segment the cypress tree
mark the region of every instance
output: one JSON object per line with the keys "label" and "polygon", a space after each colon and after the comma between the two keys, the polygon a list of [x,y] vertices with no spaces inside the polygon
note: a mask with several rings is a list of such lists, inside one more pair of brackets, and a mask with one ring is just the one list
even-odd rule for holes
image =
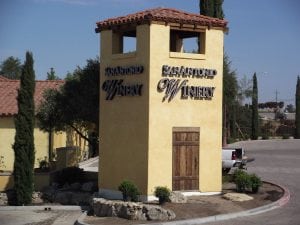
{"label": "cypress tree", "polygon": [[296,92],[295,100],[296,110],[295,123],[296,127],[295,138],[300,139],[300,79],[298,75],[297,79]]}
{"label": "cypress tree", "polygon": [[199,4],[200,10],[200,14],[203,15],[212,17],[216,18],[223,19],[224,17],[223,9],[222,8],[223,0],[200,0]]}
{"label": "cypress tree", "polygon": [[252,119],[251,132],[251,136],[252,140],[257,140],[258,138],[258,97],[257,80],[256,73],[254,73],[253,78],[253,84],[252,101]]}
{"label": "cypress tree", "polygon": [[214,15],[213,17],[221,19],[225,18],[224,17],[223,9],[222,8],[223,0],[214,0]]}
{"label": "cypress tree", "polygon": [[214,15],[214,0],[200,0],[199,4],[200,10],[200,14],[203,15],[213,17]]}
{"label": "cypress tree", "polygon": [[16,196],[16,205],[25,205],[31,203],[32,196],[33,190],[33,171],[35,158],[34,143],[34,107],[35,76],[35,73],[33,67],[33,58],[31,52],[26,52],[26,58],[22,70],[20,81],[20,87],[18,91],[18,95],[17,99],[18,103],[18,113],[15,118],[15,129],[16,127],[15,141],[13,147],[15,156],[14,167],[14,188]]}

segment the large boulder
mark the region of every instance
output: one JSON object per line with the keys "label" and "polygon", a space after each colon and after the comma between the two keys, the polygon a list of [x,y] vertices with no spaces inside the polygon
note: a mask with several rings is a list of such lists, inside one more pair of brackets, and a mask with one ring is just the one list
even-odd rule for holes
{"label": "large boulder", "polygon": [[64,192],[60,191],[62,192],[57,192],[53,200],[53,202],[59,203],[63,205],[71,205],[72,199],[72,195],[74,194],[70,191],[62,191]]}
{"label": "large boulder", "polygon": [[164,209],[159,206],[148,205],[144,205],[143,210],[144,214],[145,213],[147,220],[170,220],[175,218],[176,216],[174,212],[173,211]]}
{"label": "large boulder", "polygon": [[231,201],[236,201],[240,202],[252,200],[254,198],[246,194],[240,193],[227,193],[223,195],[223,199],[224,198]]}
{"label": "large boulder", "polygon": [[172,191],[169,198],[172,203],[186,203],[187,201],[186,195],[185,197],[181,192],[177,191],[173,191],[173,193]]}
{"label": "large boulder", "polygon": [[80,183],[78,182],[74,182],[76,183],[72,183],[70,186],[71,190],[79,191],[82,187]]}
{"label": "large boulder", "polygon": [[82,192],[73,192],[72,198],[71,201],[71,205],[81,205],[81,206],[85,205],[89,205],[92,197],[90,193]]}
{"label": "large boulder", "polygon": [[176,215],[173,211],[164,209],[159,206],[155,205],[149,205],[141,203],[130,202],[126,202],[117,200],[108,200],[101,198],[94,198],[92,201],[92,206],[95,216],[104,217],[118,217],[127,219],[132,220],[169,220],[174,219]]}
{"label": "large boulder", "polygon": [[6,193],[4,192],[0,192],[0,205],[7,205],[8,203],[8,198]]}
{"label": "large boulder", "polygon": [[53,202],[57,191],[58,191],[58,187],[55,185],[50,185],[52,186],[48,186],[43,189],[41,198],[45,201],[48,202]]}
{"label": "large boulder", "polygon": [[93,192],[95,190],[96,186],[95,182],[85,182],[87,183],[83,183],[81,187],[81,190],[87,192]]}

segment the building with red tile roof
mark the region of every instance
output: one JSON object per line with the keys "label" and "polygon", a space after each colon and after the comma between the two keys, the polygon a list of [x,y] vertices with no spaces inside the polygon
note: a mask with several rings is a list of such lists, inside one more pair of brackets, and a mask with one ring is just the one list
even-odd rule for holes
{"label": "building with red tile roof", "polygon": [[[0,170],[12,171],[14,163],[14,152],[12,148],[14,141],[15,132],[14,117],[18,112],[17,97],[20,84],[20,80],[13,80],[0,75],[0,156],[3,156],[4,165],[1,165]],[[84,152],[88,151],[87,143],[75,132],[71,129],[66,132],[53,132],[50,139],[49,133],[41,131],[38,126],[38,120],[36,123],[34,130],[35,152],[35,168],[39,167],[39,160],[44,160],[46,156],[49,161],[49,148],[53,152],[58,148],[63,148],[67,146],[79,146],[81,152],[77,154],[85,154]],[[36,83],[34,96],[35,108],[36,111],[43,99],[43,93],[48,89],[59,89],[64,84],[64,80],[37,80]],[[3,188],[3,181],[0,180],[0,191],[2,191],[12,187],[10,181],[8,186]],[[51,145],[48,144],[51,139]]]}
{"label": "building with red tile roof", "polygon": [[[9,171],[13,171],[14,159],[14,152],[12,146],[14,142],[15,130],[14,117],[18,112],[17,100],[18,90],[20,86],[20,80],[12,80],[7,78],[3,76],[0,76],[0,156],[4,156],[3,160],[4,164],[2,169]],[[39,166],[38,160],[42,160],[46,157],[49,159],[48,155],[49,151],[49,134],[40,130],[36,124],[34,129],[35,151],[35,167]],[[45,90],[50,89],[57,89],[65,83],[62,80],[46,81],[36,81],[36,85],[35,89],[34,100],[36,108],[37,109],[40,103],[43,98],[43,94]],[[52,150],[59,147],[66,147],[66,135],[65,131],[60,133],[53,133],[51,146]]]}
{"label": "building with red tile roof", "polygon": [[[20,85],[20,81],[18,80],[12,80],[0,75],[0,117],[13,116],[17,114],[18,110],[17,104],[17,100],[18,90]],[[50,89],[58,89],[65,82],[62,80],[46,80],[44,81],[36,81],[36,85],[35,89],[34,100],[36,109],[38,108],[39,104],[43,98],[43,94],[45,90]]]}

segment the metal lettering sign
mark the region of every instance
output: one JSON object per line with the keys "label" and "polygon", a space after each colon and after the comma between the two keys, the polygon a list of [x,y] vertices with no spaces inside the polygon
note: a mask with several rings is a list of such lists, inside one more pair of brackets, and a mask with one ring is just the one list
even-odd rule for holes
{"label": "metal lettering sign", "polygon": [[[180,90],[181,92],[181,99],[185,99],[189,98],[197,100],[206,99],[211,99],[214,95],[215,87],[195,86],[187,86],[189,80],[185,79],[183,80],[179,79],[175,79],[163,78],[158,82],[157,87],[158,92],[164,92],[164,96],[162,102],[168,99],[168,103],[177,95]],[[216,69],[193,68],[181,66],[182,67],[174,67],[166,65],[162,65],[162,76],[176,77],[191,78],[207,78],[212,79],[217,73]]]}
{"label": "metal lettering sign", "polygon": [[105,68],[105,76],[110,76],[127,75],[134,75],[143,73],[144,69],[144,67],[140,65],[135,65],[137,66],[129,66],[125,67],[121,66],[113,67],[109,67]]}
{"label": "metal lettering sign", "polygon": [[162,76],[176,77],[191,78],[212,78],[217,75],[217,71],[214,69],[196,68],[187,67],[181,66],[182,67],[175,66],[177,67],[172,66],[164,65],[162,67]]}
{"label": "metal lettering sign", "polygon": [[[143,84],[123,84],[124,80],[122,79],[116,79],[112,80],[105,80],[102,85],[102,90],[106,92],[106,95],[105,99],[108,100],[113,100],[115,96],[141,96],[142,92]],[[129,75],[134,75],[143,73],[144,69],[144,67],[140,65],[136,65],[132,66],[128,66],[106,67],[105,70],[105,76],[117,76],[122,75],[120,76]]]}
{"label": "metal lettering sign", "polygon": [[106,91],[106,100],[113,100],[113,99],[116,95],[119,96],[141,96],[142,94],[142,90],[143,84],[125,85],[123,85],[123,81],[122,79],[120,80],[107,80],[103,83],[102,88],[102,90]]}

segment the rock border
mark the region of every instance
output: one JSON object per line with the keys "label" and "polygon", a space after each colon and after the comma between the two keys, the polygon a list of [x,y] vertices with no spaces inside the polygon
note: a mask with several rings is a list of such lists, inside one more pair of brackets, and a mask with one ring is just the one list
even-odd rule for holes
{"label": "rock border", "polygon": [[93,215],[100,217],[117,217],[124,218],[130,220],[153,221],[163,221],[172,220],[176,218],[175,213],[171,210],[165,209],[157,205],[150,204],[146,204],[139,202],[130,202],[118,200],[109,200],[102,198],[93,198],[92,203]]}

